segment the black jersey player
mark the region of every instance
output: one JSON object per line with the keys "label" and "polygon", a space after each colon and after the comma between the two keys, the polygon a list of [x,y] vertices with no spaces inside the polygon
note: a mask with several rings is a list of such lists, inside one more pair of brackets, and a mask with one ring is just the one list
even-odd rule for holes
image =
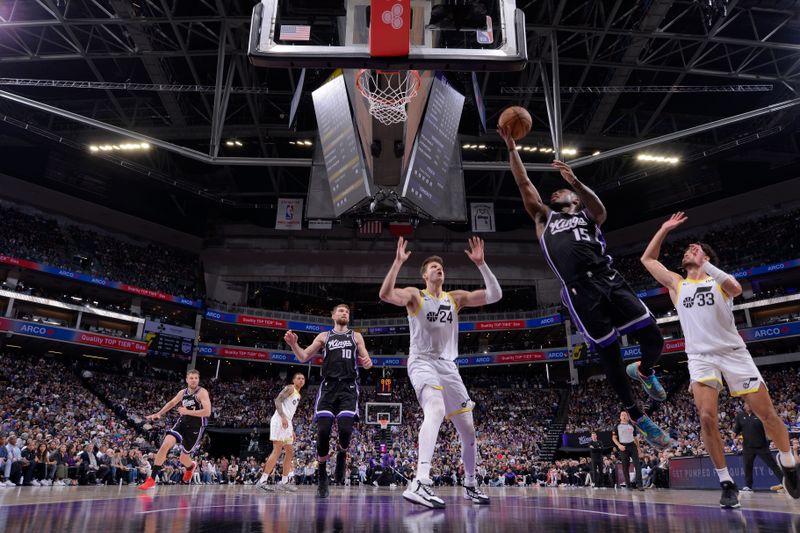
{"label": "black jersey player", "polygon": [[318,468],[318,496],[323,498],[328,496],[328,481],[327,464],[329,457],[330,440],[334,419],[337,423],[338,435],[338,449],[334,479],[337,483],[342,484],[344,480],[346,461],[346,453],[352,435],[354,423],[358,420],[358,366],[359,362],[366,370],[372,367],[372,361],[368,354],[362,335],[349,329],[350,308],[345,304],[339,304],[331,311],[335,326],[332,330],[318,334],[312,343],[305,350],[299,346],[297,335],[289,329],[285,335],[284,339],[299,360],[305,362],[321,349],[323,354],[322,379],[315,401],[315,418],[318,428],[317,440]]}
{"label": "black jersey player", "polygon": [[[599,354],[607,377],[637,427],[648,442],[660,448],[670,446],[671,438],[646,416],[635,400],[626,374],[641,382],[648,395],[655,400],[664,401],[666,393],[656,377],[653,368],[663,349],[663,338],[651,313],[619,273],[612,266],[612,259],[606,252],[606,244],[600,227],[606,218],[606,209],[594,192],[578,180],[568,165],[557,160],[552,163],[572,189],[560,189],[552,193],[548,207],[529,178],[509,132],[499,128],[499,133],[509,148],[511,169],[522,196],[525,209],[535,222],[537,236],[546,260],[561,284],[561,297],[576,326],[586,340]],[[627,333],[639,342],[642,354],[641,363],[632,365],[626,373],[620,353],[619,337]]]}
{"label": "black jersey player", "polygon": [[176,406],[180,405],[179,410],[180,417],[174,426],[168,431],[160,448],[156,455],[153,468],[150,477],[138,488],[145,490],[153,487],[163,464],[169,451],[178,443],[181,447],[180,460],[186,469],[182,480],[188,483],[197,464],[192,460],[191,455],[199,448],[211,409],[211,401],[207,390],[199,385],[200,376],[198,370],[188,370],[186,377],[187,388],[183,389],[158,412],[147,416],[147,420],[156,420]]}

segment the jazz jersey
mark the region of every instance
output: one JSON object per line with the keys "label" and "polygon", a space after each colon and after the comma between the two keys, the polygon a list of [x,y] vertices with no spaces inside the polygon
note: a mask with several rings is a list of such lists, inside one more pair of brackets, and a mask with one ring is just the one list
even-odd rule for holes
{"label": "jazz jersey", "polygon": [[745,344],[737,331],[732,309],[733,301],[711,277],[701,280],[681,280],[676,295],[675,306],[685,338],[685,350],[687,354],[726,354],[734,350],[745,348]]}
{"label": "jazz jersey", "polygon": [[442,292],[441,297],[438,299],[426,290],[421,290],[419,308],[415,314],[408,316],[410,333],[410,356],[422,356],[434,358],[440,358],[452,361],[458,358],[458,320],[457,307],[453,299],[448,292]]}
{"label": "jazz jersey", "polygon": [[[295,414],[301,397],[298,391],[292,387],[293,391],[288,397],[283,399],[281,407],[283,412],[288,420],[291,422]],[[276,413],[277,416],[277,410]]]}

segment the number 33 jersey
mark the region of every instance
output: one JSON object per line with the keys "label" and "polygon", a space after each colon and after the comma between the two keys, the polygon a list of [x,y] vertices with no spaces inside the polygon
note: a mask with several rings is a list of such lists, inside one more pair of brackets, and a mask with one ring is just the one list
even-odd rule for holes
{"label": "number 33 jersey", "polygon": [[454,361],[458,356],[458,318],[456,304],[448,292],[442,292],[439,300],[426,290],[421,290],[420,295],[420,301],[416,314],[408,315],[410,334],[410,346],[409,355],[439,358]]}
{"label": "number 33 jersey", "polygon": [[702,280],[689,280],[685,279],[680,282],[676,296],[675,306],[685,338],[685,350],[687,354],[724,354],[746,346],[737,331],[732,309],[733,305],[732,300],[711,277]]}

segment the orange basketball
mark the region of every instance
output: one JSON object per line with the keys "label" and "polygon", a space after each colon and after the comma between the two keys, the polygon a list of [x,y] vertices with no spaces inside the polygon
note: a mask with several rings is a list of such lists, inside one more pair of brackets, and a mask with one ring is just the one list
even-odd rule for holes
{"label": "orange basketball", "polygon": [[524,137],[530,132],[532,125],[532,119],[530,114],[525,108],[518,106],[511,106],[504,110],[501,114],[497,125],[502,128],[508,128],[511,135],[514,140],[518,140]]}

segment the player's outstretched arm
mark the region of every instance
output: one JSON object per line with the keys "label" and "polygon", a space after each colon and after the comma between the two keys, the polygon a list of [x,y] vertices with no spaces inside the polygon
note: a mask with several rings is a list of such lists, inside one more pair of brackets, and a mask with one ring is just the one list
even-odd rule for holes
{"label": "player's outstretched arm", "polygon": [[403,237],[399,237],[397,245],[395,258],[384,280],[380,289],[379,296],[382,301],[395,305],[403,307],[407,307],[411,304],[416,301],[417,289],[412,287],[400,288],[395,287],[397,276],[403,264],[409,257],[411,252],[406,250],[407,242]]}
{"label": "player's outstretched arm", "polygon": [[182,389],[175,397],[164,405],[164,407],[156,413],[146,416],[145,419],[150,421],[159,419],[182,401],[183,391]]}
{"label": "player's outstretched arm", "polygon": [[599,225],[603,224],[607,217],[607,213],[603,204],[597,195],[588,187],[578,180],[571,168],[568,164],[555,159],[552,165],[559,170],[562,177],[574,190],[591,219]]}
{"label": "player's outstretched arm", "polygon": [[468,242],[470,248],[464,251],[471,261],[475,263],[481,273],[486,288],[473,291],[469,291],[457,290],[450,293],[454,300],[458,308],[481,306],[487,304],[495,303],[502,298],[502,290],[496,278],[485,262],[484,257],[484,241],[478,237],[471,237]]}
{"label": "player's outstretched arm", "polygon": [[358,362],[363,368],[368,370],[373,367],[373,362],[367,351],[364,339],[362,334],[356,331],[354,335],[357,347],[358,353]]}
{"label": "player's outstretched arm", "polygon": [[324,338],[326,334],[322,333],[318,334],[312,343],[307,348],[303,349],[298,345],[298,336],[293,331],[288,330],[284,336],[284,340],[300,362],[306,362],[316,353],[321,349],[324,343]]}
{"label": "player's outstretched arm", "polygon": [[199,410],[189,410],[183,407],[179,407],[179,413],[183,416],[208,417],[211,416],[212,410],[210,397],[206,389],[202,388],[197,395],[198,399],[203,406],[203,408]]}
{"label": "player's outstretched arm", "polygon": [[528,176],[527,172],[516,148],[515,142],[508,128],[497,128],[498,133],[505,142],[509,151],[509,157],[512,174],[520,191],[525,209],[534,221],[538,223],[542,217],[547,217],[550,208],[544,204],[538,191],[532,183]]}
{"label": "player's outstretched arm", "polygon": [[682,278],[676,273],[669,270],[659,261],[660,249],[667,234],[685,222],[687,218],[683,212],[679,212],[674,214],[666,221],[662,225],[651,240],[640,259],[641,263],[658,282],[673,293],[677,292],[677,289]]}

